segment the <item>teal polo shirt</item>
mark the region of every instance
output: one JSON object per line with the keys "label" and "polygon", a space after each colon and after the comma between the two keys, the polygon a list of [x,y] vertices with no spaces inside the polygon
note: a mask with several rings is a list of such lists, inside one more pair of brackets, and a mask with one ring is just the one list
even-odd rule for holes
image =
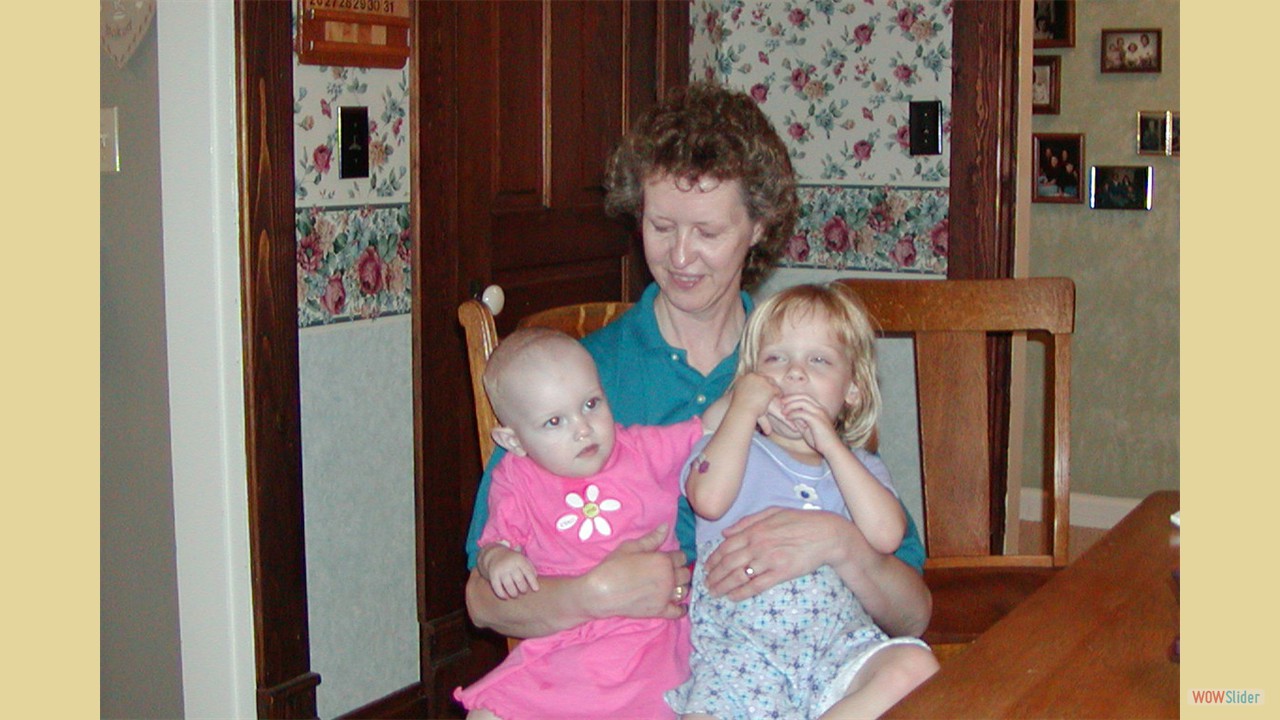
{"label": "teal polo shirt", "polygon": [[[584,338],[582,342],[596,361],[602,385],[616,421],[623,425],[669,425],[700,414],[726,391],[732,382],[738,361],[738,350],[722,360],[707,376],[689,365],[686,351],[672,346],[664,339],[658,327],[654,303],[658,294],[658,284],[651,283],[634,306],[612,323]],[[480,483],[467,539],[468,567],[474,567],[478,554],[478,539],[488,518],[488,493],[492,470],[506,451],[497,447]],[[683,550],[691,563],[696,555],[694,515],[683,495],[680,501],[676,532]],[[918,570],[923,567],[924,553],[917,531],[908,513],[908,533],[896,555]],[[749,314],[754,306],[749,294],[742,292],[743,309]]]}

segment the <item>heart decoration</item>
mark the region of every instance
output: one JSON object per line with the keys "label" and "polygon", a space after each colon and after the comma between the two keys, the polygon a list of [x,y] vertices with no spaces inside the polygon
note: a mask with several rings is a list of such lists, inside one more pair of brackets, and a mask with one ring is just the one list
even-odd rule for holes
{"label": "heart decoration", "polygon": [[102,49],[114,62],[121,70],[127,63],[150,28],[156,9],[156,0],[101,0],[101,35]]}

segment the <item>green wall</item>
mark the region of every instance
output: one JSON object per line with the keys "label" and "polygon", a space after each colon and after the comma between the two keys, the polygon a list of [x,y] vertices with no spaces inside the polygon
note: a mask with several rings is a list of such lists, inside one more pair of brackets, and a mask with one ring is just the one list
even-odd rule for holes
{"label": "green wall", "polygon": [[[1094,165],[1150,165],[1154,170],[1154,197],[1151,211],[1094,210],[1085,202],[1079,205],[1032,203],[1029,250],[1029,275],[1073,277],[1077,285],[1077,319],[1073,364],[1072,491],[1136,499],[1156,490],[1179,488],[1179,158],[1136,154],[1136,116],[1139,110],[1179,111],[1179,4],[1169,0],[1081,0],[1077,5],[1075,48],[1035,51],[1062,57],[1061,115],[1035,115],[1033,133],[1083,133],[1085,137],[1084,169]],[[1104,28],[1160,28],[1163,35],[1162,73],[1104,74],[1099,71],[1100,31]],[[1032,438],[1027,438],[1028,464],[1023,485],[1036,484],[1037,461]],[[1029,353],[1034,367],[1040,354],[1033,345]]]}

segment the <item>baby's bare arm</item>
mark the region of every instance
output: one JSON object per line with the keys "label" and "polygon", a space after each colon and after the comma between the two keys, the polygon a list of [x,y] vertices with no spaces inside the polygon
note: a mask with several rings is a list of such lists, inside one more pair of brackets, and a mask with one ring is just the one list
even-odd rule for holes
{"label": "baby's bare arm", "polygon": [[480,575],[489,582],[496,596],[501,599],[510,599],[529,592],[537,592],[539,588],[536,570],[524,553],[500,543],[496,543],[482,548],[476,566]]}

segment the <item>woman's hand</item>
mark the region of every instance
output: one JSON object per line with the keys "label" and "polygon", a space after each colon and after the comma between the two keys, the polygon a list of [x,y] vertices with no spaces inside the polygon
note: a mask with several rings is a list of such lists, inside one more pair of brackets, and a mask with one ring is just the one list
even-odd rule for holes
{"label": "woman's hand", "polygon": [[919,573],[893,556],[880,553],[873,549],[855,525],[837,514],[824,511],[788,509],[774,507],[746,517],[724,531],[725,539],[706,561],[707,585],[712,595],[724,595],[734,600],[746,599],[778,584],[813,572],[823,565],[830,565],[859,599],[875,621],[891,635],[920,635],[927,625],[931,611],[931,596]]}
{"label": "woman's hand", "polygon": [[584,576],[589,595],[593,599],[588,610],[593,618],[622,617],[642,618],[653,617],[673,619],[685,614],[691,574],[683,552],[679,550],[663,552],[657,551],[667,534],[667,525],[662,525],[643,537],[623,543]]}
{"label": "woman's hand", "polygon": [[622,544],[585,575],[574,577],[540,577],[540,591],[505,600],[499,599],[477,571],[473,571],[466,587],[467,608],[472,621],[479,627],[490,628],[510,637],[540,637],[571,628],[594,619],[619,616],[677,618],[684,614],[691,575],[681,551],[658,552],[668,528],[661,526],[645,536]]}

